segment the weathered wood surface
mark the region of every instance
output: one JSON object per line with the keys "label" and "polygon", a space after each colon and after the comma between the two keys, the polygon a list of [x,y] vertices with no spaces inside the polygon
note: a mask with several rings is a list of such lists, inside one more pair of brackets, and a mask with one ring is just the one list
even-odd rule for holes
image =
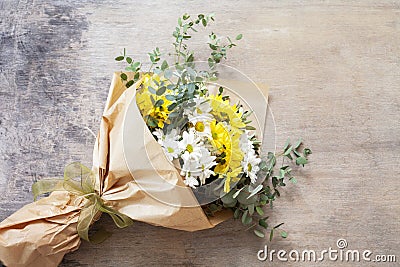
{"label": "weathered wood surface", "polygon": [[[129,266],[136,265],[235,266],[309,266],[309,263],[258,262],[256,252],[267,243],[272,249],[310,249],[321,250],[336,246],[337,238],[346,238],[350,249],[369,249],[378,254],[396,254],[400,262],[400,202],[399,198],[400,128],[400,3],[395,1],[181,1],[88,1],[1,0],[0,6],[0,221],[33,199],[29,190],[33,181],[39,178],[60,175],[66,163],[78,160],[90,166],[93,138],[85,127],[97,131],[112,73],[120,68],[113,61],[114,56],[125,46],[137,59],[146,60],[145,52],[158,46],[165,51],[171,47],[171,32],[180,13],[216,12],[217,20],[212,29],[221,34],[244,33],[244,40],[230,54],[229,64],[239,69],[256,81],[270,84],[270,104],[275,116],[278,144],[282,144],[286,138],[302,136],[314,152],[309,166],[298,174],[299,185],[289,187],[278,202],[272,216],[272,222],[285,222],[290,235],[284,240],[277,238],[271,243],[255,238],[251,232],[244,232],[240,223],[231,220],[211,230],[189,233],[155,227],[140,223],[128,229],[114,231],[114,235],[102,245],[83,244],[79,250],[65,257],[61,266]],[[193,41],[192,47],[202,49],[205,38],[198,37]],[[350,264],[325,260],[322,266],[346,266]],[[111,224],[111,220],[104,218],[99,225]],[[203,49],[199,57],[205,58],[207,49]]]}

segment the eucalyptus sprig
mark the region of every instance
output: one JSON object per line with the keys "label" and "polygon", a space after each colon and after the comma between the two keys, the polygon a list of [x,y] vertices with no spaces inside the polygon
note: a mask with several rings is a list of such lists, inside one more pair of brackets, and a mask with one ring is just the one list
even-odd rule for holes
{"label": "eucalyptus sprig", "polygon": [[[205,79],[217,79],[216,65],[220,63],[222,59],[226,59],[227,51],[237,45],[228,37],[222,38],[213,32],[209,34],[209,40],[207,43],[211,51],[211,55],[208,59],[209,71],[196,71],[194,61],[195,57],[194,52],[189,49],[185,41],[192,38],[192,33],[198,32],[198,26],[205,28],[215,19],[215,14],[199,14],[193,17],[185,13],[178,20],[178,24],[172,34],[174,40],[173,44],[174,48],[174,61],[171,65],[167,59],[162,59],[164,55],[157,46],[152,52],[148,53],[151,64],[146,73],[154,72],[158,74],[163,73],[165,78],[171,78],[174,74],[179,80],[175,83],[177,89],[185,90],[188,88],[180,88],[180,84],[186,84]],[[124,48],[122,54],[116,57],[115,60],[120,62],[124,61],[129,65],[125,67],[125,71],[135,72],[133,79],[128,80],[128,75],[123,72],[119,75],[127,88],[133,85],[140,77],[142,69],[142,63],[134,59],[126,54],[126,49]],[[242,39],[243,34],[238,34],[235,39],[238,40]],[[176,71],[172,73],[170,66],[175,67]]]}
{"label": "eucalyptus sprig", "polygon": [[[234,219],[240,219],[243,225],[248,226],[248,229],[253,229],[254,234],[261,238],[265,237],[265,231],[269,231],[269,239],[272,240],[275,232],[279,231],[282,238],[286,238],[288,235],[286,231],[280,229],[283,223],[270,227],[267,221],[269,217],[265,215],[266,207],[273,208],[273,203],[280,195],[279,189],[286,186],[287,182],[297,183],[297,179],[293,176],[291,165],[304,166],[308,163],[308,156],[313,152],[308,148],[303,148],[301,139],[297,141],[294,145],[291,145],[289,138],[285,144],[282,151],[278,153],[269,152],[266,158],[260,164],[260,170],[258,177],[260,183],[255,187],[249,183],[249,180],[243,177],[231,191],[215,203],[207,206],[207,213],[212,216],[216,212],[224,208],[231,208],[234,212]],[[282,164],[278,169],[277,162],[282,157]],[[292,164],[285,164],[285,159],[289,160]]]}

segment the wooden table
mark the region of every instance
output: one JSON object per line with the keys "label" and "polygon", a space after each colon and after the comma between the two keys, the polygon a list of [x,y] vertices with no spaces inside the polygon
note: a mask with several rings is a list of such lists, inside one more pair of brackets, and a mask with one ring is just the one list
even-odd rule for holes
{"label": "wooden table", "polygon": [[[256,253],[267,244],[271,250],[335,249],[338,238],[346,238],[349,249],[370,250],[377,254],[397,254],[397,263],[382,264],[378,266],[396,266],[400,260],[400,203],[399,199],[400,127],[400,3],[396,1],[232,1],[158,1],[154,3],[143,1],[89,1],[1,0],[0,6],[0,221],[33,199],[29,188],[36,179],[61,175],[66,162],[79,161],[90,166],[94,139],[87,129],[97,130],[113,72],[120,69],[113,59],[125,46],[135,59],[146,61],[148,53],[157,45],[163,51],[171,51],[171,34],[179,14],[216,12],[216,21],[210,29],[225,36],[243,33],[244,39],[229,54],[229,65],[236,67],[256,81],[270,84],[270,105],[276,120],[277,145],[283,144],[287,137],[302,137],[313,150],[310,165],[298,173],[298,184],[285,190],[271,215],[271,222],[284,222],[289,235],[287,239],[275,238],[272,243],[257,238],[250,232],[245,232],[239,222],[230,220],[210,230],[192,233],[183,232],[137,223],[129,229],[117,230],[105,215],[99,225],[110,225],[115,234],[101,245],[82,244],[79,250],[66,256],[61,266],[140,266],[144,265],[227,266],[310,266],[308,262],[291,263],[275,261],[259,262]],[[189,43],[193,49],[199,50],[198,59],[205,59],[208,52],[204,35],[200,34]],[[324,260],[322,266],[348,266],[349,263]]]}

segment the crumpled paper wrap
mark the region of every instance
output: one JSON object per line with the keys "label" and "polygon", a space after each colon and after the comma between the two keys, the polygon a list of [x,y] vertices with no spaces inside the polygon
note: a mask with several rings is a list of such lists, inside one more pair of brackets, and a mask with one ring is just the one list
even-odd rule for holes
{"label": "crumpled paper wrap", "polygon": [[[95,188],[107,205],[135,220],[159,226],[188,231],[194,231],[211,228],[232,216],[231,212],[227,210],[221,212],[212,217],[208,218],[199,205],[191,189],[185,186],[179,173],[165,157],[162,150],[147,128],[134,101],[136,90],[141,84],[141,80],[127,89],[119,77],[119,73],[115,73],[113,78],[95,145],[93,155],[93,170],[95,174],[96,182]],[[28,204],[0,223],[0,260],[8,267],[26,266],[35,267],[49,267],[58,265],[65,254],[78,249],[81,241],[76,228],[80,212],[86,200],[77,198],[67,191],[55,191],[49,196],[32,203]],[[126,158],[126,149],[134,149],[136,156],[132,158]],[[156,171],[151,162],[156,162]],[[124,122],[126,118],[130,118],[130,122]],[[158,175],[158,179],[153,179],[154,175]],[[132,112],[126,117],[128,110]],[[159,180],[161,174],[163,179]]]}

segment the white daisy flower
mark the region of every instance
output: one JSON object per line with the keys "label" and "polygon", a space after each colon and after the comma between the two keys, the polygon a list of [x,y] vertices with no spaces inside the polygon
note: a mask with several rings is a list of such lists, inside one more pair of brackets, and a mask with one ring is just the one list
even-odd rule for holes
{"label": "white daisy flower", "polygon": [[252,183],[255,183],[257,179],[257,173],[258,173],[260,169],[258,165],[261,161],[261,157],[260,159],[256,154],[254,149],[253,144],[250,139],[251,139],[252,135],[249,135],[249,131],[245,131],[241,136],[239,141],[241,150],[244,152],[244,157],[241,163],[241,164],[246,175],[250,177]]}
{"label": "white daisy flower", "polygon": [[200,140],[196,137],[194,129],[189,129],[189,131],[184,131],[182,135],[182,139],[179,143],[180,148],[183,150],[185,150],[190,153],[197,153],[200,148],[201,143],[199,142]]}
{"label": "white daisy flower", "polygon": [[194,99],[195,104],[196,103],[193,116],[197,116],[201,115],[204,116],[212,116],[210,113],[212,109],[209,101],[206,99],[202,97],[198,97]]}
{"label": "white daisy flower", "polygon": [[200,173],[196,175],[199,177],[199,178],[202,185],[205,184],[205,180],[211,176],[211,175],[215,175],[214,171],[211,170],[211,168],[217,164],[215,161],[216,157],[211,155],[211,154],[207,149],[203,148],[202,147],[201,152],[202,155],[199,161],[199,165]]}
{"label": "white daisy flower", "polygon": [[151,133],[155,136],[156,136],[157,142],[162,145],[163,140],[164,138],[164,134],[162,130],[163,129],[157,128],[156,130]]}
{"label": "white daisy flower", "polygon": [[186,176],[185,180],[184,181],[184,182],[186,185],[191,187],[194,188],[199,185],[199,183],[197,179],[195,177],[191,176]]}
{"label": "white daisy flower", "polygon": [[202,143],[198,141],[200,141],[195,135],[194,130],[190,129],[188,133],[188,131],[183,132],[182,139],[179,143],[179,146],[182,151],[184,151],[183,155],[181,157],[183,161],[183,165],[181,171],[182,175],[184,175],[190,172],[196,171],[199,165],[199,160],[201,157],[201,147]]}
{"label": "white daisy flower", "polygon": [[257,173],[258,173],[260,169],[259,166],[258,166],[261,161],[261,157],[260,159],[253,151],[253,153],[246,153],[243,160],[241,165],[242,165],[244,172],[250,177],[251,181],[254,184],[256,182],[257,178]]}
{"label": "white daisy flower", "polygon": [[180,154],[184,151],[180,148],[178,139],[179,140],[181,138],[176,129],[174,129],[169,133],[166,136],[161,129],[156,129],[153,133],[153,135],[157,137],[157,142],[163,147],[166,157],[167,155],[168,160],[172,161],[174,158],[178,158]]}
{"label": "white daisy flower", "polygon": [[182,151],[179,146],[179,142],[172,139],[165,139],[162,145],[165,153],[168,159],[168,160],[172,161],[174,158],[178,158]]}

